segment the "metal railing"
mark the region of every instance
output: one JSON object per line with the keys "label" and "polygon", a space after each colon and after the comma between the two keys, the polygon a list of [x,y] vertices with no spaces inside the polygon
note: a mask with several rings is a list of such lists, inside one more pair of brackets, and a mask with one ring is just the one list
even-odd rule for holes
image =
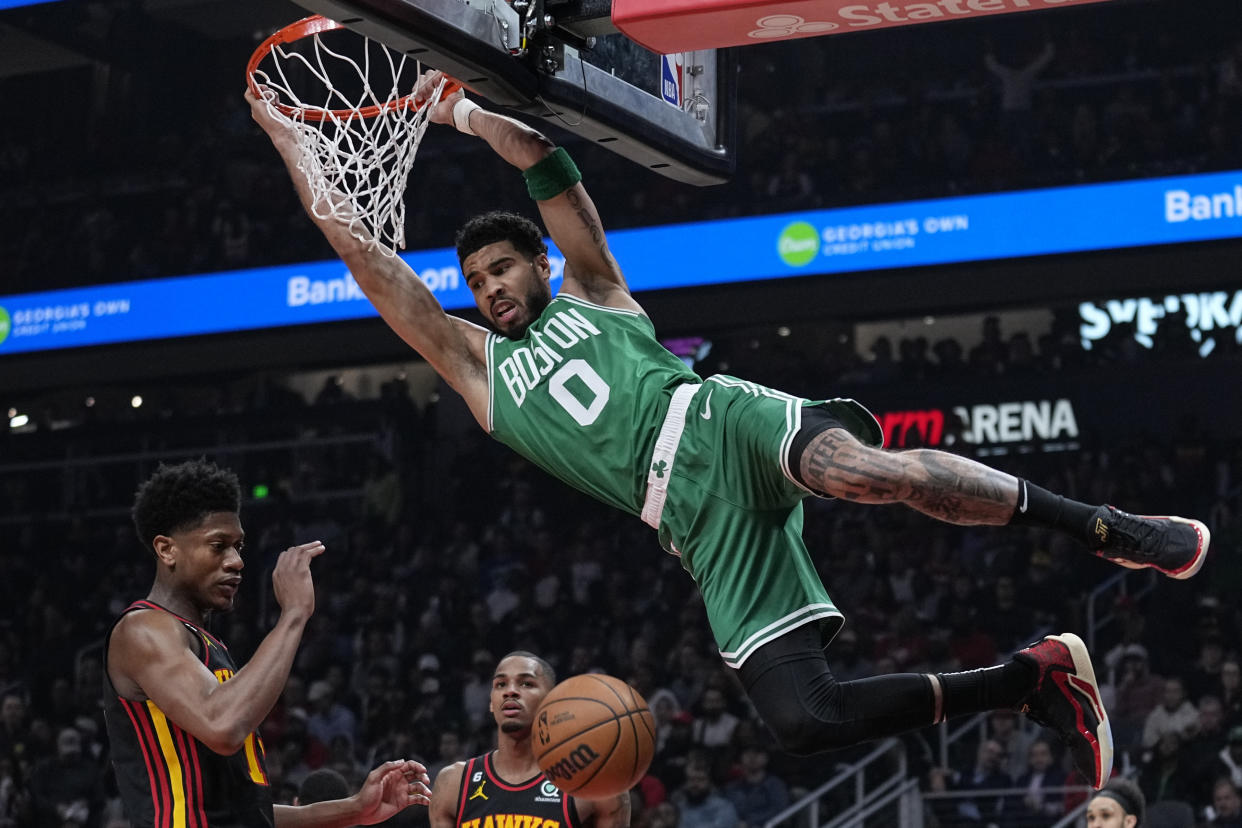
{"label": "metal railing", "polygon": [[[114,506],[53,512],[42,512],[33,517],[29,514],[0,516],[0,526],[24,525],[33,521],[52,522],[61,522],[76,518],[99,519],[129,518],[131,507],[123,506]],[[361,488],[348,488],[297,493],[288,497],[289,502],[296,505],[305,503],[314,504],[336,501],[358,501],[364,496],[365,490]]]}
{"label": "metal railing", "polygon": [[[890,794],[903,780],[907,763],[904,749],[898,741],[890,738],[864,757],[841,771],[830,780],[801,798],[765,824],[765,828],[770,828],[804,811],[809,815],[808,828],[825,828],[829,826],[858,824],[850,821],[865,811],[870,814],[871,805]],[[948,752],[952,744],[974,731],[982,739],[986,734],[987,711],[974,715],[954,729],[947,720],[940,723],[939,755],[941,767],[950,767]],[[852,777],[855,783],[854,802],[823,827],[819,822],[820,801],[827,792],[844,784]],[[866,772],[893,747],[900,752],[899,771],[868,792],[865,789]],[[1048,633],[1050,629],[1044,629],[1032,634],[1032,640],[1037,640]],[[1028,731],[1038,729],[1024,721],[1023,729]],[[923,825],[920,813],[918,825]],[[1121,577],[1130,573],[1120,573]]]}
{"label": "metal railing", "polygon": [[[900,826],[900,828],[924,828],[924,809],[920,793],[918,779],[910,778],[881,795],[877,792],[865,807],[852,814],[844,814],[827,824],[822,828],[862,828],[868,819],[874,816],[881,820],[878,824],[885,826]],[[886,813],[886,809],[892,809],[896,813]]]}
{"label": "metal railing", "polygon": [[[879,797],[901,785],[907,776],[907,762],[905,750],[896,738],[888,738],[863,757],[840,771],[834,776],[764,823],[764,828],[772,828],[806,812],[808,828],[821,828],[820,814],[821,800],[825,795],[851,782],[854,786],[853,802],[838,814],[834,815],[832,824],[836,826],[841,820],[857,816],[865,810]],[[874,763],[895,751],[897,755],[897,767],[894,773],[874,787],[870,792],[866,788],[866,770]]]}
{"label": "metal railing", "polygon": [[1090,801],[1089,795],[1086,800],[1070,811],[1050,828],[1069,828],[1083,824],[1082,822],[1085,818],[1086,811]]}
{"label": "metal railing", "polygon": [[[0,462],[0,477],[26,475],[60,471],[65,486],[70,488],[71,475],[81,469],[97,469],[107,466],[133,466],[135,480],[141,478],[159,462],[202,456],[215,458],[233,465],[246,456],[269,452],[288,452],[294,459],[308,451],[375,445],[381,437],[374,431],[349,434],[310,436],[292,439],[228,442],[208,443],[178,448],[142,449],[104,454],[71,455],[51,460]],[[37,515],[22,513],[0,514],[0,526],[25,524],[33,520],[62,521],[74,518],[112,518],[128,516],[130,507],[129,503],[89,506],[76,505],[71,493],[64,491],[60,503],[43,503]],[[343,488],[334,490],[302,491],[289,496],[292,503],[356,500],[362,496],[362,488]]]}
{"label": "metal railing", "polygon": [[223,453],[242,454],[285,449],[297,449],[359,443],[375,443],[378,437],[375,433],[366,432],[354,434],[318,436],[279,440],[223,442],[194,446],[153,450],[146,450],[109,454],[73,456],[49,460],[11,462],[0,464],[0,473],[24,472],[82,467],[96,467],[100,465],[163,460]]}
{"label": "metal railing", "polygon": [[[1116,621],[1117,615],[1113,608],[1118,598],[1125,596],[1140,598],[1151,592],[1155,587],[1158,580],[1154,569],[1139,570],[1122,570],[1100,584],[1089,593],[1086,609],[1086,644],[1090,652],[1095,652],[1100,632]],[[1109,603],[1100,608],[1100,604],[1107,598]]]}
{"label": "metal railing", "polygon": [[[896,739],[888,739],[870,753],[846,768],[765,823],[764,828],[771,828],[802,813],[807,813],[806,828],[846,828],[863,824],[859,821],[879,810],[881,802],[889,803],[912,784],[917,789],[917,780],[903,780],[906,772],[906,759],[904,750]],[[1154,589],[1157,581],[1153,570],[1124,570],[1101,582],[1088,596],[1086,611],[1086,642],[1089,649],[1094,652],[1100,632],[1116,621],[1116,614],[1110,606],[1121,596],[1143,597]],[[950,765],[948,753],[951,745],[971,733],[977,733],[981,739],[985,735],[987,712],[974,715],[953,729],[947,721],[940,722],[939,757],[942,768]],[[845,810],[833,816],[828,823],[820,824],[821,799],[829,792],[852,781],[855,787],[853,801]],[[900,751],[899,770],[867,792],[866,772],[892,749]],[[924,794],[923,800],[975,796],[980,791]],[[1053,827],[1069,826],[1086,811],[1084,802]],[[903,812],[900,825],[923,826],[921,810],[915,823],[904,820],[917,818]],[[1049,790],[1090,792],[1089,788],[1048,789]],[[1035,640],[1050,632],[1044,629],[1031,637]],[[1026,789],[1016,789],[1017,796],[1025,795]],[[1025,723],[1023,729],[1034,729]],[[1100,606],[1107,598],[1109,605]]]}
{"label": "metal railing", "polygon": [[[972,733],[976,735],[978,741],[982,742],[987,736],[987,723],[991,710],[972,715],[956,728],[950,728],[948,720],[943,721],[937,726],[940,730],[941,736],[939,743],[940,766],[947,768],[953,766],[948,753],[952,745]],[[1042,728],[1032,722],[1029,718],[1019,717],[1018,730],[1027,736],[1033,738]]]}
{"label": "metal railing", "polygon": [[[1010,803],[1019,804],[1030,791],[1025,787],[929,792],[922,793],[922,800],[925,805],[932,806],[937,802],[959,800],[986,800],[998,804]],[[1093,789],[1087,786],[1051,786],[1040,789],[1039,794],[1063,798],[1068,794],[1079,794],[1088,799]],[[1016,814],[1007,814],[1002,810],[992,815],[996,818],[991,820],[986,810],[981,807],[982,825],[992,821],[1003,824],[1012,819]],[[1086,808],[1086,800],[1069,811],[1056,825],[1070,825]],[[979,825],[981,823],[972,816],[963,815],[961,825]],[[955,823],[950,819],[943,819],[940,824],[951,827]]]}
{"label": "metal railing", "polygon": [[[986,722],[990,711],[985,711],[972,716],[955,729],[951,729],[948,719],[942,721],[938,726],[940,730],[939,750],[940,766],[946,768],[950,766],[950,762],[948,752],[951,745],[972,731],[976,731],[981,742],[986,735]],[[1032,634],[1029,640],[1038,641],[1051,632],[1051,627],[1044,627]],[[1024,718],[1022,728],[1028,732],[1037,728],[1030,726],[1029,721]]]}

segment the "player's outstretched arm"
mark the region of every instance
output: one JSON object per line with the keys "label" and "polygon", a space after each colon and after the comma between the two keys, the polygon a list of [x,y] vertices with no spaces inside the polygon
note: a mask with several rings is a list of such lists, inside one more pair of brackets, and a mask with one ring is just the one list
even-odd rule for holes
{"label": "player's outstretched arm", "polygon": [[428,813],[431,828],[456,828],[457,800],[465,767],[465,762],[457,762],[442,769],[437,775],[433,786]]}
{"label": "player's outstretched arm", "polygon": [[303,806],[274,806],[275,828],[342,828],[355,825],[373,825],[389,819],[412,805],[428,803],[430,794],[427,784],[428,779],[424,765],[410,760],[396,760],[387,762],[371,771],[360,790],[353,796],[338,800],[330,800]]}
{"label": "player's outstretched arm", "polygon": [[167,717],[219,755],[232,755],[242,748],[248,736],[257,729],[284,688],[303,630],[314,609],[314,589],[309,562],[325,550],[319,541],[292,547],[281,554],[271,577],[282,612],[276,624],[260,644],[251,660],[238,673],[222,683],[206,666],[191,646],[191,636],[182,622],[169,613],[152,610],[127,613],[117,624],[109,642],[107,669],[115,687],[123,697],[137,701],[152,700]]}
{"label": "player's outstretched arm", "polygon": [[486,427],[487,388],[485,368],[486,331],[481,327],[445,313],[436,298],[412,269],[401,258],[386,255],[368,243],[354,237],[344,222],[316,216],[311,192],[304,174],[297,169],[298,150],[292,129],[271,114],[266,104],[247,90],[245,96],[255,120],[271,140],[284,162],[300,199],[309,216],[342,259],[360,287],[390,327],[417,352],[464,398],[478,421]]}
{"label": "player's outstretched arm", "polygon": [[[460,90],[438,103],[430,117],[433,122],[455,126],[460,131],[481,137],[503,159],[523,171],[530,192],[535,199],[545,226],[554,242],[566,259],[566,267],[561,290],[599,304],[641,311],[641,307],[632,299],[619,266],[609,249],[601,221],[595,206],[579,179],[580,175],[567,154],[540,132],[512,118],[489,111],[468,100]],[[423,78],[419,92],[433,88],[443,75],[430,73]]]}

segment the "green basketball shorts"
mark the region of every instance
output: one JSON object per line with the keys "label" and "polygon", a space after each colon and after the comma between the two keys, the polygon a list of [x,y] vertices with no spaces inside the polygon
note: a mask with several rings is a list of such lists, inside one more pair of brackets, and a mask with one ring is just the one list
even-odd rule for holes
{"label": "green basketball shorts", "polygon": [[737,668],[759,647],[783,633],[807,623],[819,623],[826,646],[844,621],[828,594],[802,539],[803,516],[802,501],[810,492],[795,480],[789,469],[788,449],[801,425],[804,406],[823,405],[845,427],[865,442],[879,444],[879,427],[866,409],[852,400],[810,401],[720,374],[699,385],[683,385],[674,394],[653,458],[643,519],[657,528],[663,548],[678,556],[699,587],[721,655],[729,666]]}

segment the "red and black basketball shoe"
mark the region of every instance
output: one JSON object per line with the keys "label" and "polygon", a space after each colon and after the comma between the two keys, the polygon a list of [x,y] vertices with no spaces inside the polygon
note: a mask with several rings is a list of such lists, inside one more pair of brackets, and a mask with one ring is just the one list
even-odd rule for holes
{"label": "red and black basketball shoe", "polygon": [[1035,689],[1015,708],[1040,724],[1057,732],[1070,751],[1076,766],[1094,788],[1100,789],[1110,777],[1113,759],[1113,744],[1110,724],[1102,703],[1092,664],[1085,645],[1079,637],[1071,633],[1049,636],[1014,655],[1016,659],[1034,667],[1038,673]]}
{"label": "red and black basketball shoe", "polygon": [[1174,579],[1189,579],[1198,572],[1206,559],[1210,543],[1210,532],[1201,521],[1172,516],[1145,516],[1133,515],[1109,506],[1100,506],[1092,518],[1089,530],[1097,546],[1095,554],[1131,569],[1153,568]]}

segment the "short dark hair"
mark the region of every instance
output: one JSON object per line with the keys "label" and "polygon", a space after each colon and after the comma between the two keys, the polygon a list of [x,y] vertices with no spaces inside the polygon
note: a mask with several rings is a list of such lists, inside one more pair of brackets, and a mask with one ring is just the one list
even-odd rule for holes
{"label": "short dark hair", "polygon": [[350,786],[344,776],[337,771],[330,768],[321,768],[308,774],[298,788],[297,797],[299,805],[307,805],[313,803],[347,798],[351,795]]}
{"label": "short dark hair", "polygon": [[543,658],[529,651],[521,650],[515,650],[508,653],[497,662],[497,666],[506,659],[513,657],[522,657],[535,661],[539,669],[540,673],[544,675],[553,687],[556,683],[556,674],[554,668]]}
{"label": "short dark hair", "polygon": [[1126,814],[1136,816],[1138,826],[1145,824],[1146,810],[1145,797],[1139,785],[1131,779],[1123,777],[1113,777],[1095,796],[1105,796],[1111,798],[1121,806]]}
{"label": "short dark hair", "polygon": [[548,249],[539,226],[526,217],[508,211],[492,211],[472,218],[456,232],[455,243],[459,262],[485,246],[508,240],[520,254],[532,260],[539,255],[546,254]]}
{"label": "short dark hair", "polygon": [[204,459],[198,459],[175,465],[160,464],[155,473],[138,488],[131,513],[137,535],[143,545],[150,550],[155,537],[194,527],[210,514],[220,512],[238,513],[240,509],[241,491],[237,476],[232,471],[220,468]]}

